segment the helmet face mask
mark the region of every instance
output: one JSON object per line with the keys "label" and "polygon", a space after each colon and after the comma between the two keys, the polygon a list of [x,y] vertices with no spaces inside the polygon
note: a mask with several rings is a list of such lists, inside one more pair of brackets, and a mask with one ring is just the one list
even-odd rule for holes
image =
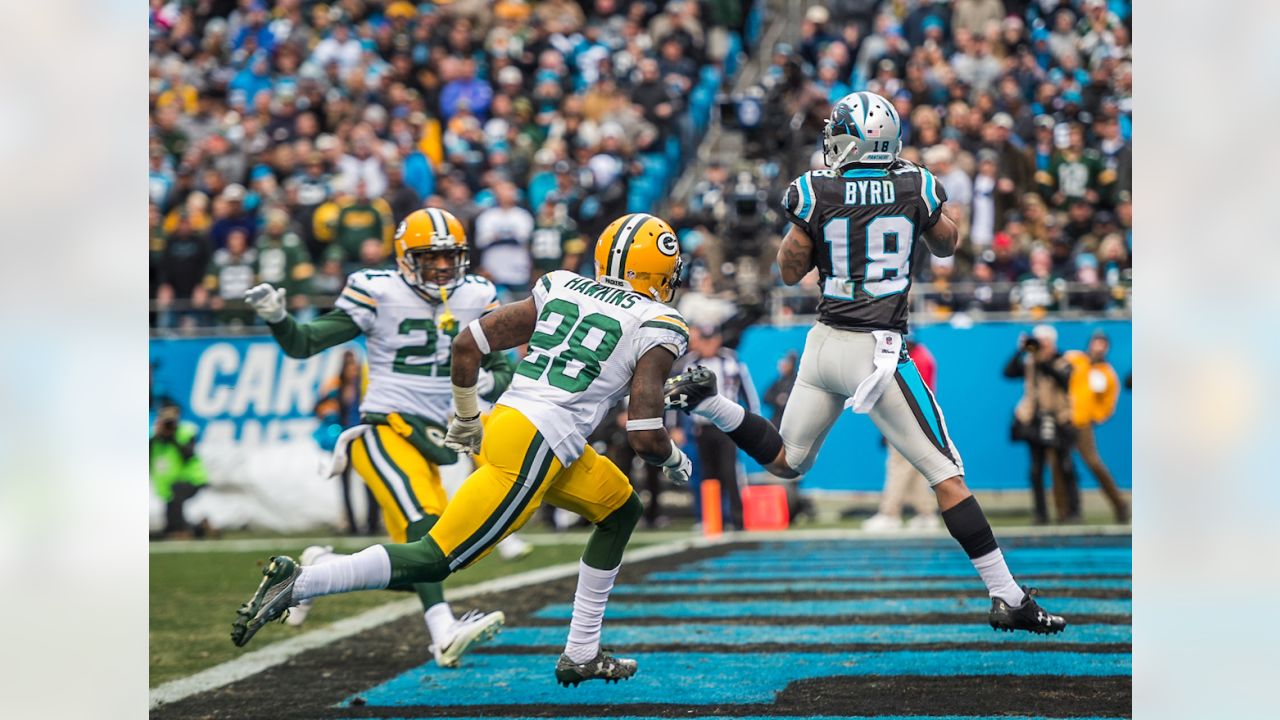
{"label": "helmet face mask", "polygon": [[441,288],[446,292],[454,291],[464,280],[469,268],[469,261],[466,248],[453,244],[411,249],[405,253],[400,263],[402,273],[410,284],[434,299],[441,298]]}
{"label": "helmet face mask", "polygon": [[900,120],[890,101],[874,93],[860,92],[849,94],[833,105],[830,117],[824,124],[823,137],[823,149],[824,159],[829,168],[835,171],[852,164],[881,166],[892,164],[902,149]]}

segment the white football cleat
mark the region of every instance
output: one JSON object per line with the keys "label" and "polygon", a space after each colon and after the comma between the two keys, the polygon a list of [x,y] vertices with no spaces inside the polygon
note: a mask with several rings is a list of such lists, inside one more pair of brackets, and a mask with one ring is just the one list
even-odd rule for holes
{"label": "white football cleat", "polygon": [[862,523],[861,529],[865,531],[874,532],[895,532],[902,529],[902,519],[889,516],[881,513],[877,513]]}
{"label": "white football cleat", "polygon": [[[333,554],[333,546],[326,546],[313,545],[305,548],[300,557],[300,565],[304,566],[318,564],[317,561],[326,556]],[[297,606],[293,607],[285,621],[288,626],[297,627],[303,625],[313,602],[312,598],[300,602]]]}
{"label": "white football cleat", "polygon": [[913,517],[906,523],[906,527],[910,530],[923,531],[939,531],[943,527],[939,516],[936,512],[926,514],[918,514]]}
{"label": "white football cleat", "polygon": [[505,538],[498,544],[497,549],[499,555],[503,560],[510,561],[516,561],[525,558],[533,552],[534,546],[513,534]]}
{"label": "white football cleat", "polygon": [[433,643],[430,648],[438,665],[449,668],[458,667],[463,654],[472,646],[488,640],[496,635],[505,622],[505,614],[501,611],[486,613],[477,610],[473,610],[460,617],[449,629],[448,639],[441,643]]}

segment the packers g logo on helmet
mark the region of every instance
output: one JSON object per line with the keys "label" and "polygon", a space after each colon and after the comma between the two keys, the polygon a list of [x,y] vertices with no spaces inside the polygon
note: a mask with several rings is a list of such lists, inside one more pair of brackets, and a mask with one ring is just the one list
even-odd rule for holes
{"label": "packers g logo on helmet", "polygon": [[683,263],[679,254],[679,244],[674,231],[668,223],[658,217],[643,213],[633,213],[614,220],[600,235],[596,245],[597,279],[605,284],[632,290],[659,302],[670,303],[681,282]]}
{"label": "packers g logo on helmet", "polygon": [[[393,239],[398,268],[406,281],[432,299],[440,300],[442,288],[445,292],[452,291],[464,281],[469,265],[469,253],[465,231],[460,221],[448,211],[434,208],[415,210],[397,226]],[[445,269],[438,261],[443,256],[449,266]]]}

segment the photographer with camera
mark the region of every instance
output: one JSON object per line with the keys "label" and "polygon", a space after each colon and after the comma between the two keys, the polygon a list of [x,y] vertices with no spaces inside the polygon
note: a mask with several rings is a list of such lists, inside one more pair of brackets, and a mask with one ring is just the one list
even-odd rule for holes
{"label": "photographer with camera", "polygon": [[1003,370],[1004,377],[1024,379],[1024,395],[1015,408],[1011,434],[1011,440],[1027,442],[1031,453],[1030,478],[1034,501],[1034,524],[1046,524],[1048,520],[1043,478],[1046,462],[1051,470],[1056,522],[1081,523],[1080,497],[1075,475],[1069,464],[1076,433],[1069,390],[1072,366],[1057,349],[1057,331],[1051,326],[1041,324],[1032,329],[1031,337],[1020,336],[1018,349]]}
{"label": "photographer with camera", "polygon": [[202,462],[195,452],[198,431],[193,423],[180,421],[181,411],[177,405],[167,404],[159,408],[150,442],[150,476],[155,492],[166,505],[165,537],[171,539],[184,539],[194,536],[203,537],[208,529],[207,522],[193,528],[185,518],[184,505],[208,482]]}

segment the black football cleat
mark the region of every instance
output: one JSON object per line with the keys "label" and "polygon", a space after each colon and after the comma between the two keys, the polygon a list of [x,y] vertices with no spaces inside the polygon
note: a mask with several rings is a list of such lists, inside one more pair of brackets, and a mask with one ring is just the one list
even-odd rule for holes
{"label": "black football cleat", "polygon": [[686,413],[690,412],[705,400],[717,394],[716,375],[706,367],[694,365],[684,372],[667,380],[664,385],[664,405],[667,410],[680,410]]}
{"label": "black football cleat", "polygon": [[1012,631],[1021,630],[1041,634],[1055,634],[1063,631],[1067,624],[1063,617],[1049,613],[1039,606],[1033,598],[1039,594],[1037,589],[1024,587],[1025,594],[1022,605],[1016,608],[1010,606],[1000,598],[992,598],[992,608],[989,614],[989,623],[994,630]]}
{"label": "black football cleat", "polygon": [[556,664],[555,676],[558,683],[565,687],[576,687],[582,682],[594,679],[601,679],[608,683],[614,683],[631,678],[637,672],[637,662],[633,659],[614,657],[601,648],[595,657],[584,663],[575,663],[563,653]]}

